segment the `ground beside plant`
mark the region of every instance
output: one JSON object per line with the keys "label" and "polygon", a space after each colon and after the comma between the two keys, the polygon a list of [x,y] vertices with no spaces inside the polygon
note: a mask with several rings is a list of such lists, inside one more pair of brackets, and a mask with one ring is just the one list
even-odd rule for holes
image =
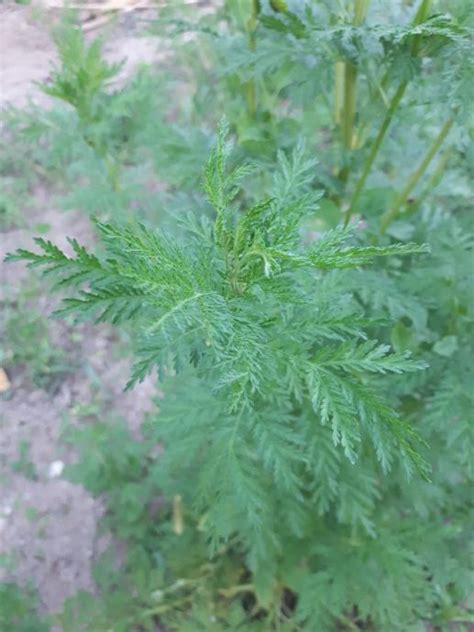
{"label": "ground beside plant", "polygon": [[[120,354],[118,341],[108,328],[81,327],[79,332],[63,322],[49,320],[52,304],[39,281],[31,280],[23,265],[6,266],[2,262],[1,275],[2,320],[6,321],[2,346],[16,357],[6,359],[10,386],[0,401],[0,485],[2,489],[0,509],[0,579],[37,585],[43,611],[50,612],[60,608],[65,598],[82,589],[93,589],[90,565],[105,544],[97,530],[97,523],[103,511],[102,505],[80,486],[62,479],[61,472],[63,465],[73,462],[76,455],[59,440],[66,424],[106,414],[124,417],[131,428],[137,428],[145,411],[149,409],[153,388],[152,379],[133,392],[123,393],[123,387],[128,377],[129,365],[126,359],[110,360]],[[7,5],[0,8],[0,32],[2,41],[0,105],[10,104],[22,107],[31,97],[36,103],[46,104],[48,100],[33,83],[47,78],[55,52],[48,30],[52,16],[42,15],[30,7]],[[88,243],[93,238],[89,218],[78,212],[65,212],[52,206],[53,192],[46,186],[40,186],[32,193],[29,207],[19,209],[19,226],[1,228],[1,260],[6,253],[31,240],[39,228],[47,238],[64,243],[66,235],[77,234]],[[121,76],[122,81],[141,62],[148,62],[157,57],[156,38],[144,38],[122,25],[117,25],[108,55],[113,59],[126,57],[128,62]]]}

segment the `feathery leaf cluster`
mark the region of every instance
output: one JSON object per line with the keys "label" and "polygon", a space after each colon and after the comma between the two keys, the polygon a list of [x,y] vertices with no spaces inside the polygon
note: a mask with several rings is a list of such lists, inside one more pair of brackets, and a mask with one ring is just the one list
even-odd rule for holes
{"label": "feathery leaf cluster", "polygon": [[[474,156],[471,130],[464,132],[472,78],[472,34],[465,0],[433,3],[421,0],[413,10],[400,0],[350,3],[230,0],[219,10],[188,25],[179,2],[158,26],[176,35],[192,27],[198,35],[177,48],[196,90],[169,124],[169,83],[144,71],[120,91],[107,93],[104,74],[88,98],[98,116],[85,122],[77,102],[72,113],[53,110],[27,128],[33,139],[46,133],[51,161],[71,161],[68,177],[75,184],[69,203],[97,213],[98,251],[91,252],[72,239],[66,252],[40,238],[37,252],[21,250],[14,256],[42,269],[65,297],[58,313],[124,327],[131,335],[135,360],[129,388],[156,370],[164,396],[144,425],[140,442],[114,421],[83,428],[74,437],[82,456],[73,476],[95,494],[107,494],[110,528],[131,545],[121,578],[101,582],[104,598],[83,609],[82,595],[62,617],[64,631],[98,627],[127,632],[137,626],[153,628],[156,617],[175,630],[297,630],[329,632],[343,629],[416,630],[426,622],[443,630],[468,620],[472,565],[466,552],[472,530],[472,420],[473,246],[469,175]],[[82,66],[102,68],[98,55],[82,41],[79,67],[66,54],[56,85],[68,66],[76,86]],[[142,183],[156,173],[167,185],[166,193],[153,195]],[[215,138],[210,131],[223,111],[230,121]],[[118,221],[137,212],[141,221]],[[447,146],[437,162],[432,160],[444,142]],[[175,214],[164,221],[163,205]],[[230,135],[239,139],[233,154]],[[69,144],[54,132],[68,133]],[[84,176],[91,186],[76,186]],[[204,187],[196,186],[204,170]]]}
{"label": "feathery leaf cluster", "polygon": [[[248,565],[255,577],[259,599],[265,604],[281,564],[299,564],[307,555],[285,552],[313,541],[313,531],[319,515],[337,514],[337,520],[367,534],[375,534],[372,512],[379,495],[377,473],[399,463],[410,477],[414,470],[428,474],[420,451],[423,442],[412,427],[391,407],[371,375],[417,371],[427,365],[411,358],[409,352],[391,353],[389,346],[368,339],[367,330],[373,325],[350,294],[341,294],[338,282],[339,269],[357,269],[379,257],[426,253],[426,247],[411,244],[382,247],[351,245],[351,231],[345,228],[327,232],[314,242],[304,242],[305,223],[314,211],[319,195],[308,188],[313,161],[305,159],[302,145],[289,157],[280,155],[280,166],[274,175],[274,196],[239,213],[236,203],[239,181],[250,172],[247,166],[228,167],[230,145],[224,124],[205,171],[204,187],[215,212],[214,221],[192,215],[184,222],[185,232],[177,239],[142,224],[116,225],[97,222],[97,230],[105,251],[103,255],[93,255],[71,238],[69,256],[49,241],[37,239],[40,253],[21,250],[9,257],[42,267],[59,289],[73,292],[58,312],[115,324],[130,323],[136,339],[138,357],[129,386],[157,368],[164,381],[165,394],[155,431],[167,448],[156,469],[184,499],[188,511],[205,520],[205,532],[214,552],[237,536],[246,553]],[[303,604],[301,617],[309,616]]]}

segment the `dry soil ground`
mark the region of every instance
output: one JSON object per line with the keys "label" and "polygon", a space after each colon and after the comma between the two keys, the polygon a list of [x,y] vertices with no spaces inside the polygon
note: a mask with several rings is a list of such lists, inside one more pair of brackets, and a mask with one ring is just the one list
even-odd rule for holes
{"label": "dry soil ground", "polygon": [[[11,579],[23,583],[31,580],[37,587],[45,611],[56,611],[67,596],[82,588],[92,589],[91,562],[102,545],[97,530],[97,522],[102,510],[101,503],[93,498],[82,488],[63,479],[61,473],[63,465],[73,460],[75,455],[59,440],[65,420],[73,423],[80,409],[99,398],[111,415],[125,417],[130,425],[136,428],[151,402],[154,386],[150,380],[131,392],[123,393],[128,371],[127,361],[113,358],[115,342],[108,328],[82,327],[73,334],[68,326],[54,321],[52,328],[52,344],[63,353],[71,370],[67,371],[54,389],[46,390],[33,386],[26,365],[10,370],[10,387],[0,400],[0,561],[0,579]],[[2,5],[0,9],[0,107],[9,104],[21,107],[30,99],[48,105],[34,83],[48,76],[55,53],[49,30],[58,14],[34,6]],[[38,221],[49,225],[47,237],[62,244],[70,233],[86,242],[93,239],[87,218],[78,212],[64,212],[51,208],[49,190],[40,188],[34,193],[32,207],[22,209],[24,226],[0,233],[1,255],[18,247],[31,245],[32,228]],[[140,61],[151,62],[159,58],[156,41],[140,35],[126,19],[126,24],[118,24],[109,31],[107,54],[110,59],[126,59],[122,77],[126,77]],[[1,265],[2,294],[14,297],[29,279],[22,264]],[[34,478],[12,468],[22,442],[30,447],[28,457],[35,472]],[[33,306],[46,316],[50,314],[52,303],[47,293],[41,293]]]}

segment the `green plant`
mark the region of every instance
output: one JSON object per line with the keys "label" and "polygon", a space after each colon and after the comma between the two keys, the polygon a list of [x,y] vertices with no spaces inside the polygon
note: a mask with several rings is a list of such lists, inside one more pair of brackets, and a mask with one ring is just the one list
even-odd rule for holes
{"label": "green plant", "polygon": [[[157,183],[157,179],[151,167],[148,145],[149,129],[158,128],[149,142],[153,145],[156,141],[156,133],[159,129],[170,137],[168,142],[182,150],[182,140],[174,132],[167,132],[167,126],[162,117],[164,95],[160,89],[163,79],[156,75],[153,68],[144,65],[131,77],[122,79],[119,75],[121,64],[110,64],[104,59],[103,42],[100,38],[88,43],[79,26],[69,17],[54,33],[59,61],[53,68],[50,78],[38,87],[55,100],[47,111],[32,105],[23,111],[10,108],[2,112],[2,123],[8,131],[8,141],[3,148],[6,177],[17,185],[25,180],[28,185],[44,181],[59,198],[60,204],[66,208],[80,209],[92,215],[99,215],[103,218],[119,218],[153,215],[156,220],[158,206],[163,204],[164,195]],[[18,207],[22,202],[19,191],[5,199],[5,223],[14,221],[14,202]]]}
{"label": "green plant", "polygon": [[[141,195],[150,209],[166,200],[175,213],[157,231],[149,224],[96,222],[100,243],[94,255],[72,240],[72,257],[40,238],[40,254],[21,251],[16,255],[58,277],[58,289],[71,289],[61,312],[110,322],[131,331],[137,360],[129,386],[156,368],[164,393],[136,439],[116,420],[96,421],[70,433],[81,457],[68,475],[107,501],[106,527],[127,544],[119,574],[115,549],[99,560],[95,574],[100,596],[81,593],[67,603],[58,621],[64,630],[154,628],[157,619],[173,630],[377,630],[461,629],[471,622],[472,563],[467,551],[472,539],[472,339],[474,316],[472,281],[473,233],[470,204],[474,143],[468,113],[472,20],[467,2],[343,2],[259,2],[240,0],[194,22],[172,19],[159,22],[175,35],[191,28],[199,35],[178,48],[173,73],[187,87],[182,109],[165,104],[175,85],[160,77],[159,108],[149,108],[153,83],[146,72],[110,99],[111,108],[100,121],[105,146],[117,148],[142,174],[153,166],[168,188],[164,196]],[[238,139],[235,165],[223,132],[207,166],[204,195],[196,185],[214,124],[224,110]],[[125,112],[143,102],[144,110],[126,139],[117,140],[119,103]],[[91,184],[88,194],[102,200],[90,156],[75,163]],[[56,149],[72,113],[55,112],[60,133],[47,138]],[[114,197],[128,188],[122,157]],[[93,149],[74,131],[71,151]],[[239,166],[251,156],[257,169]]]}
{"label": "green plant", "polygon": [[[206,55],[215,63],[194,63],[197,78],[196,107],[206,112],[201,100],[221,103],[220,111],[226,111],[242,145],[249,151],[268,161],[277,148],[293,146],[296,135],[303,133],[317,145],[326,144],[318,177],[329,198],[344,213],[346,224],[354,215],[366,212],[368,191],[379,175],[377,166],[392,162],[393,145],[387,147],[391,131],[406,128],[420,130],[419,151],[427,158],[413,174],[393,173],[394,188],[401,191],[389,215],[390,221],[403,212],[410,190],[423,176],[431,160],[453,126],[465,120],[469,109],[472,60],[472,14],[466,2],[434,2],[422,0],[414,7],[407,8],[403,2],[385,3],[379,0],[335,3],[307,1],[278,7],[266,2],[260,2],[252,51],[245,45],[246,31],[244,15],[251,14],[251,0],[227,4],[214,20],[208,16],[190,27],[202,33],[198,42],[189,44],[194,59],[201,59],[197,47],[205,46]],[[256,122],[242,115],[246,87],[250,80],[255,87],[259,109]],[[426,120],[439,130],[439,136],[427,151],[423,132]],[[235,95],[241,85],[242,101]],[[221,22],[228,28],[222,32]]]}
{"label": "green plant", "polygon": [[20,588],[17,584],[2,582],[0,585],[0,623],[2,631],[7,632],[47,632],[50,628],[48,623],[44,618],[40,618],[36,613],[37,605],[37,597],[33,591]]}
{"label": "green plant", "polygon": [[42,86],[43,91],[50,96],[60,99],[69,104],[75,111],[82,127],[84,138],[89,145],[103,158],[107,161],[108,153],[106,145],[110,139],[105,135],[101,137],[100,123],[105,120],[104,110],[109,100],[106,89],[107,85],[119,72],[121,64],[109,64],[103,60],[101,39],[95,39],[89,46],[86,42],[82,30],[67,20],[56,33],[56,43],[61,65],[53,71],[50,81]]}
{"label": "green plant", "polygon": [[[427,475],[418,434],[391,407],[390,382],[383,374],[416,371],[425,365],[366,338],[366,330],[378,327],[351,297],[345,271],[363,266],[378,256],[397,256],[427,251],[413,244],[382,247],[346,245],[352,234],[340,228],[305,246],[300,231],[314,211],[315,193],[310,190],[315,163],[305,160],[302,146],[289,159],[280,154],[280,167],[274,178],[274,197],[239,213],[235,204],[239,181],[249,172],[246,167],[227,168],[229,147],[222,130],[217,148],[212,154],[206,170],[205,189],[215,212],[215,221],[189,216],[178,241],[144,226],[97,224],[108,258],[94,256],[72,239],[75,257],[67,257],[54,244],[38,239],[42,254],[21,251],[9,258],[46,266],[62,288],[86,285],[77,296],[65,299],[61,311],[116,324],[131,322],[137,334],[137,359],[130,386],[157,366],[164,381],[165,396],[151,434],[166,450],[151,466],[154,485],[172,499],[176,539],[185,528],[201,531],[210,549],[210,560],[228,550],[239,551],[241,582],[221,588],[222,596],[253,595],[253,606],[241,615],[250,622],[264,616],[264,626],[330,626],[332,621],[352,619],[351,606],[357,604],[357,617],[383,627],[402,627],[416,621],[415,612],[428,612],[435,600],[428,559],[410,547],[417,527],[407,520],[401,532],[390,527],[391,508],[379,514],[379,499],[416,472]],[[132,489],[132,457],[139,481],[143,476],[141,450],[112,452],[125,461]],[[342,560],[347,545],[351,551],[351,571],[359,580],[355,585]],[[379,590],[387,565],[396,590]],[[364,580],[363,566],[370,555],[374,572]],[[186,617],[189,596],[176,603],[170,621],[182,605]],[[296,613],[286,603],[290,594],[298,597]],[[168,605],[153,611],[167,620]],[[107,487],[107,477],[94,475],[92,479]],[[146,525],[139,502],[137,524]],[[132,491],[129,502],[140,498]]]}
{"label": "green plant", "polygon": [[24,476],[33,480],[37,480],[37,474],[36,469],[30,458],[30,449],[31,445],[29,441],[24,440],[19,442],[18,449],[18,456],[17,460],[11,463],[11,467],[13,471],[23,474]]}
{"label": "green plant", "polygon": [[21,225],[23,220],[17,203],[17,197],[22,195],[23,191],[8,191],[9,187],[13,189],[7,179],[4,179],[2,184],[4,189],[0,194],[0,228],[3,229]]}
{"label": "green plant", "polygon": [[64,374],[71,370],[71,365],[66,364],[62,350],[52,343],[48,324],[45,317],[31,308],[29,304],[33,296],[37,295],[37,289],[24,291],[17,296],[16,300],[2,300],[2,317],[0,321],[0,329],[2,336],[2,343],[0,349],[2,363],[8,368],[24,364],[28,375],[34,384],[42,388],[53,391]]}

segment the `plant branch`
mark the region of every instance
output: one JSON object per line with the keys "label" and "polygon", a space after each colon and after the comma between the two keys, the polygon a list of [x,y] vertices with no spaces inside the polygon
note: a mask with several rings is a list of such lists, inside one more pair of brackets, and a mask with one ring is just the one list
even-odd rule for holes
{"label": "plant branch", "polygon": [[357,95],[356,91],[357,73],[357,68],[353,63],[349,62],[345,64],[344,85],[345,83],[344,107],[344,141],[346,148],[350,150],[352,147],[352,140],[356,109],[356,99]]}
{"label": "plant branch", "polygon": [[[342,72],[340,66],[340,62],[336,62],[336,82],[342,83],[342,86],[336,83],[336,91],[335,96],[336,100],[335,107],[339,109],[339,119],[341,118],[340,113],[340,106],[337,102],[342,100],[342,137],[343,145],[346,155],[353,149],[354,128],[357,108],[357,80],[358,70],[356,65],[351,61],[347,61],[343,63],[343,79],[339,76]],[[354,7],[353,25],[360,26],[365,19],[368,10],[369,0],[356,0]],[[339,178],[343,183],[347,182],[350,170],[347,164],[340,171]]]}
{"label": "plant branch", "polygon": [[[249,19],[247,23],[248,43],[249,50],[254,53],[256,50],[256,32],[258,20],[259,6],[258,0],[252,0],[252,11]],[[245,93],[247,104],[247,109],[249,116],[253,119],[255,118],[257,110],[257,103],[255,79],[251,77],[245,84]]]}
{"label": "plant branch", "polygon": [[405,215],[409,216],[414,214],[416,212],[428,195],[433,189],[437,187],[442,177],[447,163],[453,152],[453,146],[451,145],[444,151],[437,164],[433,172],[428,179],[421,193],[417,197],[416,201],[405,210]]}
{"label": "plant branch", "polygon": [[[408,81],[404,80],[399,86],[392,98],[377,135],[355,188],[350,201],[349,206],[345,214],[344,220],[345,226],[349,223],[374,162],[377,156],[394,115],[399,106],[408,85]],[[431,0],[422,0],[413,20],[413,25],[417,25],[425,21],[429,14]],[[416,37],[411,48],[412,55],[416,55],[419,47],[419,41]]]}
{"label": "plant branch", "polygon": [[334,86],[334,121],[336,125],[340,125],[342,121],[342,115],[344,99],[344,72],[345,66],[344,62],[336,61],[334,71],[335,71]]}
{"label": "plant branch", "polygon": [[426,170],[447,136],[454,122],[453,117],[446,121],[422,160],[415,171],[409,179],[405,186],[397,197],[393,206],[382,216],[381,223],[381,233],[383,234],[391,223],[398,215],[402,207],[406,202],[409,196]]}
{"label": "plant branch", "polygon": [[391,100],[389,108],[385,115],[381,126],[373,143],[369,154],[367,158],[361,175],[357,183],[351,199],[348,210],[346,211],[344,223],[348,224],[352,216],[373,164],[381,146],[383,140],[392,120],[393,116],[399,105],[407,86],[407,82],[405,80],[399,87]]}
{"label": "plant branch", "polygon": [[249,583],[247,584],[243,584],[234,586],[224,589],[219,589],[219,595],[220,595],[227,599],[232,599],[237,595],[243,593],[253,592],[255,589],[253,584]]}

